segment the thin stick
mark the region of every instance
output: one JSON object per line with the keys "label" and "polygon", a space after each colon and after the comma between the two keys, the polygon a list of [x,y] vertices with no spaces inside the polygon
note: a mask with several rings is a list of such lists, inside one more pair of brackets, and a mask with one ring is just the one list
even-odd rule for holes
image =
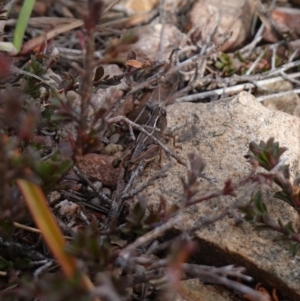
{"label": "thin stick", "polygon": [[131,187],[135,179],[144,171],[146,164],[145,160],[141,160],[143,161],[139,162],[138,167],[132,172],[129,180],[122,194],[127,194],[127,193]]}
{"label": "thin stick", "polygon": [[31,227],[15,222],[13,222],[13,225],[17,228],[18,228],[28,231],[36,233],[39,233],[40,235],[41,231],[39,229]]}
{"label": "thin stick", "polygon": [[247,57],[253,50],[256,46],[262,39],[262,35],[265,27],[262,23],[254,38],[252,42],[251,43],[247,45],[243,48],[239,50],[240,53]]}
{"label": "thin stick", "polygon": [[[227,93],[236,93],[244,90],[262,86],[277,82],[282,81],[283,78],[280,76],[272,78],[271,78],[259,81],[254,81],[253,83],[249,83],[241,84],[223,89],[225,88],[221,88],[214,90],[208,91],[190,95],[185,96],[177,99],[175,102],[191,102],[196,101],[209,97],[222,95],[224,92]],[[300,72],[292,74],[289,76],[292,78],[300,77]],[[299,93],[297,88],[296,90],[292,90],[294,91],[292,92]],[[288,93],[286,92],[281,92],[284,93]]]}
{"label": "thin stick", "polygon": [[130,136],[132,140],[133,141],[137,140],[136,139],[131,125],[129,125],[129,130]]}
{"label": "thin stick", "polygon": [[148,180],[141,185],[141,186],[134,190],[128,193],[124,190],[124,191],[122,194],[122,200],[125,200],[131,198],[136,195],[142,191],[146,188],[158,178],[162,177],[166,171],[167,171],[171,168],[173,164],[170,163],[161,169],[156,173]]}
{"label": "thin stick", "polygon": [[55,90],[56,92],[57,88],[52,85],[46,82],[44,79],[37,75],[33,73],[25,71],[25,70],[20,69],[13,65],[11,65],[10,68],[10,72],[11,72],[18,75],[23,75],[31,77],[39,81],[49,87]]}
{"label": "thin stick", "polygon": [[115,1],[106,7],[103,11],[101,15],[101,17],[105,14],[114,6],[119,2],[121,1],[119,0],[115,0]]}
{"label": "thin stick", "polygon": [[266,51],[262,51],[260,54],[253,63],[247,71],[245,75],[250,75],[255,69],[263,56],[264,56],[265,52]]}
{"label": "thin stick", "polygon": [[165,232],[170,229],[174,227],[175,225],[180,223],[183,219],[183,215],[178,215],[173,218],[149,232],[135,240],[135,241],[126,247],[120,252],[119,256],[124,258],[128,258],[129,253],[142,245],[159,237]]}
{"label": "thin stick", "polygon": [[79,178],[87,183],[99,198],[100,198],[108,204],[112,204],[113,201],[105,195],[99,191],[98,190],[90,180],[85,176],[83,172],[79,170],[75,165],[73,168],[74,173],[75,173]]}
{"label": "thin stick", "polygon": [[277,46],[276,44],[271,47],[272,49],[272,55],[271,66],[271,70],[274,70],[276,67],[276,54]]}
{"label": "thin stick", "polygon": [[292,77],[284,72],[281,72],[280,74],[284,80],[285,78],[286,80],[292,82],[290,83],[297,84],[299,87],[300,85],[300,81],[292,78]]}
{"label": "thin stick", "polygon": [[271,98],[273,98],[287,96],[293,93],[298,94],[300,94],[300,88],[296,89],[294,89],[289,91],[279,92],[275,94],[268,95],[262,96],[256,98],[257,100],[257,101],[261,102]]}

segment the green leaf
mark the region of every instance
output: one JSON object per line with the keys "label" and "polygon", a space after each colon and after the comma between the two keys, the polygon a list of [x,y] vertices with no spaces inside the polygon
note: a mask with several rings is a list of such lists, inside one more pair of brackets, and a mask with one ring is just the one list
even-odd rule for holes
{"label": "green leaf", "polygon": [[265,204],[262,201],[262,196],[261,191],[259,191],[255,193],[254,198],[254,203],[256,208],[259,212],[259,213],[263,214],[263,213],[267,212],[267,208]]}
{"label": "green leaf", "polygon": [[42,66],[38,61],[34,55],[31,55],[31,65],[30,65],[34,74],[39,75],[44,72],[44,70]]}
{"label": "green leaf", "polygon": [[295,234],[296,232],[291,221],[290,221],[285,225],[285,229],[291,234]]}
{"label": "green leaf", "polygon": [[282,221],[280,220],[282,219],[278,219],[278,224],[282,230],[283,228],[284,230],[284,226]]}
{"label": "green leaf", "polygon": [[43,189],[46,190],[50,190],[50,189],[55,187],[55,186],[66,172],[71,168],[73,163],[72,160],[63,156],[57,150],[52,156],[52,157],[47,160],[37,162],[34,167],[34,170],[39,177],[43,180]]}
{"label": "green leaf", "polygon": [[282,190],[283,191],[279,191],[277,192],[273,195],[274,197],[283,201],[294,207],[293,201],[291,197],[289,195],[288,196],[286,192]]}
{"label": "green leaf", "polygon": [[6,260],[2,257],[0,257],[0,270],[8,270],[12,265],[12,263],[11,262]]}
{"label": "green leaf", "polygon": [[13,43],[15,47],[18,51],[18,53],[21,49],[26,28],[32,12],[35,2],[35,0],[25,0],[23,3],[19,16],[16,26],[15,32],[14,35]]}
{"label": "green leaf", "polygon": [[216,61],[215,66],[217,68],[221,70],[224,68],[224,63],[223,63],[220,61]]}
{"label": "green leaf", "polygon": [[248,61],[246,60],[245,60],[241,54],[242,53],[236,52],[236,56],[239,61],[242,62],[246,63]]}
{"label": "green leaf", "polygon": [[126,218],[127,221],[132,223],[136,223],[142,219],[145,215],[147,202],[145,198],[139,198],[139,200],[135,205],[132,211]]}
{"label": "green leaf", "polygon": [[67,173],[73,165],[73,164],[72,160],[68,159],[66,159],[60,163],[60,167],[59,172],[65,174],[63,173]]}
{"label": "green leaf", "polygon": [[221,62],[225,65],[228,65],[230,62],[230,58],[227,54],[223,53],[219,58]]}
{"label": "green leaf", "polygon": [[296,242],[293,243],[292,242],[289,248],[289,252],[290,252],[292,256],[295,256],[300,247],[300,243]]}

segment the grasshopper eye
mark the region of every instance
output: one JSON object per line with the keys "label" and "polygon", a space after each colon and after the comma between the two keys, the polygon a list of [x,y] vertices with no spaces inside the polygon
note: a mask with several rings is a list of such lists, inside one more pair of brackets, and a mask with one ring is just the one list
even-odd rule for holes
{"label": "grasshopper eye", "polygon": [[166,112],[162,107],[160,111],[162,116],[166,116]]}

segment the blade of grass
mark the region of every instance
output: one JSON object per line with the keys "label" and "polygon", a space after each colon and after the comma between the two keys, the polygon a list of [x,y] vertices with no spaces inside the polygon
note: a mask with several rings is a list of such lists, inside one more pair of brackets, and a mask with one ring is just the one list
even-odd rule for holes
{"label": "blade of grass", "polygon": [[[41,188],[37,185],[26,180],[18,179],[17,184],[20,189],[32,216],[34,220],[49,248],[60,264],[64,273],[68,278],[72,278],[74,276],[76,269],[76,258],[64,252],[66,242],[60,229],[49,207],[45,196]],[[86,290],[90,292],[95,287],[86,274],[81,273],[81,283]],[[94,301],[99,301],[99,299],[95,297]]]}
{"label": "blade of grass", "polygon": [[63,249],[66,243],[64,239],[61,231],[56,222],[54,217],[51,212],[48,206],[47,201],[43,192],[39,186],[26,180],[18,179],[17,183],[25,199],[26,203],[35,222],[37,226],[40,230],[48,246],[54,255],[60,263],[63,270],[66,276],[70,277],[74,276],[75,270],[75,259],[71,256],[65,253]]}
{"label": "blade of grass", "polygon": [[13,43],[17,50],[20,51],[23,41],[23,39],[27,25],[33,9],[34,3],[35,5],[35,0],[25,0],[22,6],[18,20],[16,26]]}

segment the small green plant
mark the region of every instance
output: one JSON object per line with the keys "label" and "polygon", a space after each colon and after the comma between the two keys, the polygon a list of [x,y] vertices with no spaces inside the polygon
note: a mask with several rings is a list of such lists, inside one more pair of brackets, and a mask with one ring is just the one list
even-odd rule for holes
{"label": "small green plant", "polygon": [[[246,156],[255,168],[259,166],[270,172],[268,174],[260,173],[256,174],[259,180],[270,184],[275,183],[282,189],[274,193],[274,197],[287,203],[299,212],[300,210],[300,190],[297,186],[293,186],[290,181],[289,166],[283,163],[281,159],[282,154],[286,151],[286,148],[280,147],[278,142],[274,142],[273,137],[266,142],[261,141],[258,145],[254,142],[250,143],[249,148],[251,150],[252,154]],[[239,207],[241,211],[245,213],[245,219],[253,223],[256,230],[264,230],[269,229],[281,233],[273,239],[276,240],[285,240],[290,241],[290,251],[293,256],[296,254],[300,247],[300,233],[296,231],[290,220],[285,222],[284,222],[279,219],[276,223],[270,216],[267,207],[263,201],[263,196],[261,191],[256,191],[252,196],[248,204]]]}

